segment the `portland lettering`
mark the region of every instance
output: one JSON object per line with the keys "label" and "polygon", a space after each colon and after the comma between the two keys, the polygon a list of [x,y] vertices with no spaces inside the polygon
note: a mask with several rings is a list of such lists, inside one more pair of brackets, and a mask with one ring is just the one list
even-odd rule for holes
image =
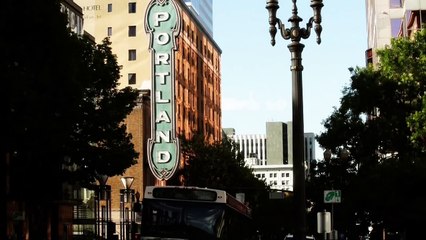
{"label": "portland lettering", "polygon": [[148,142],[147,146],[149,154],[149,163],[152,173],[160,180],[166,180],[172,177],[177,168],[179,160],[179,143],[176,134],[174,86],[175,85],[174,72],[174,53],[176,49],[176,45],[175,40],[179,33],[180,29],[180,16],[175,3],[173,0],[151,0],[146,12],[145,21],[145,28],[150,37],[150,46],[152,62],[151,117],[151,137]]}

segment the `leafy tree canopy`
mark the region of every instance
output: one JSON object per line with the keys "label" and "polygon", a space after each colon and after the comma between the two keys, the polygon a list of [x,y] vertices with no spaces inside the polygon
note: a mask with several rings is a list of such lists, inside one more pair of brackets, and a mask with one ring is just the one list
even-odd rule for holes
{"label": "leafy tree canopy", "polygon": [[250,201],[255,199],[250,199],[268,188],[265,183],[254,176],[252,170],[245,165],[244,158],[240,152],[237,144],[231,140],[226,138],[221,141],[210,143],[207,142],[202,135],[195,135],[190,139],[186,139],[182,137],[181,150],[185,162],[184,167],[177,171],[176,177],[183,179],[184,185],[189,186],[207,187],[225,190],[233,195],[239,192],[246,193],[246,197]]}
{"label": "leafy tree canopy", "polygon": [[108,39],[97,45],[85,38],[71,33],[66,27],[67,17],[60,12],[59,1],[26,0],[17,2],[7,0],[2,6],[0,22],[2,57],[0,67],[2,78],[0,109],[3,122],[1,126],[1,157],[10,156],[10,164],[13,170],[11,175],[21,178],[20,195],[32,194],[33,190],[46,191],[40,197],[49,197],[52,193],[51,189],[65,181],[75,180],[84,183],[92,182],[97,174],[115,175],[120,174],[128,167],[134,164],[138,154],[134,151],[130,136],[126,131],[126,127],[122,122],[134,106],[138,93],[130,88],[118,89],[119,69],[116,58],[113,54]]}
{"label": "leafy tree canopy", "polygon": [[245,200],[249,205],[253,212],[253,217],[260,227],[264,229],[272,225],[276,218],[271,219],[270,211],[268,199],[269,188],[264,181],[257,178],[246,164],[237,144],[230,139],[226,138],[221,141],[210,143],[201,135],[198,134],[189,139],[181,136],[181,150],[184,161],[184,166],[178,170],[174,177],[167,183],[170,185],[178,185],[182,183],[186,186],[192,186],[205,187],[225,190],[233,196],[237,193],[245,193]]}
{"label": "leafy tree canopy", "polygon": [[[377,51],[380,63],[375,67],[356,68],[352,75],[350,85],[344,89],[340,107],[334,109],[333,113],[323,123],[326,130],[317,137],[319,144],[325,149],[330,149],[335,157],[344,148],[349,150],[351,154],[347,160],[345,170],[334,174],[341,180],[342,188],[348,190],[342,193],[348,215],[356,213],[375,223],[381,223],[386,228],[393,228],[399,231],[413,231],[425,218],[426,208],[419,202],[426,201],[426,194],[420,190],[426,179],[425,157],[426,115],[425,83],[426,77],[426,31],[419,32],[411,39],[405,38],[393,39],[390,47]],[[311,181],[318,181],[321,176],[328,175],[331,168],[321,168],[317,166],[315,175]]]}

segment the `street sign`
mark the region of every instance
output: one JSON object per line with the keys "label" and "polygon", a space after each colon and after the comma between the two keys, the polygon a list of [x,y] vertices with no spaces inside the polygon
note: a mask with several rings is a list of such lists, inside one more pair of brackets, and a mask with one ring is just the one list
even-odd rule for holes
{"label": "street sign", "polygon": [[341,191],[339,190],[325,190],[324,193],[324,203],[340,203],[341,201]]}

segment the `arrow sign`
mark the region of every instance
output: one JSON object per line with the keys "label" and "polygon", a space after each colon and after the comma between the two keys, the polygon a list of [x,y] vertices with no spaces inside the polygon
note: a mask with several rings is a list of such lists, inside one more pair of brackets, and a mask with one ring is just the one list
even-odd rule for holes
{"label": "arrow sign", "polygon": [[324,203],[340,203],[341,201],[341,191],[339,190],[325,190],[324,193]]}

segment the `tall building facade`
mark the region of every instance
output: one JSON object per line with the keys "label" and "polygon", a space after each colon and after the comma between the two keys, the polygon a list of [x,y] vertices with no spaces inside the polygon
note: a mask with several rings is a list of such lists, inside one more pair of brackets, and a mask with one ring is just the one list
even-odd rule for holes
{"label": "tall building facade", "polygon": [[[220,72],[221,68],[221,49],[202,25],[197,16],[187,6],[182,0],[177,0],[182,17],[181,31],[177,41],[178,48],[175,59],[175,73],[176,79],[175,88],[177,129],[179,133],[188,136],[195,132],[201,132],[212,140],[217,140],[221,138],[221,80]],[[115,0],[107,2],[100,0],[75,0],[83,8],[84,20],[84,29],[95,37],[97,42],[101,42],[104,38],[108,37],[112,43],[112,49],[121,68],[120,88],[130,86],[141,90],[151,88],[151,59],[148,47],[149,39],[144,29],[144,23],[145,11],[149,2],[148,0],[133,0],[126,2]]]}
{"label": "tall building facade", "polygon": [[367,63],[371,63],[376,64],[378,61],[375,50],[384,48],[385,46],[389,46],[392,38],[401,37],[409,37],[422,28],[422,24],[426,23],[426,1],[422,0],[366,0],[368,43],[368,49],[366,53]]}
{"label": "tall building facade", "polygon": [[196,15],[203,25],[208,33],[212,36],[213,36],[213,1],[211,0],[185,0],[185,2],[190,10]]}
{"label": "tall building facade", "polygon": [[[231,128],[227,128],[223,129],[225,135],[237,143],[246,163],[253,171],[256,177],[263,179],[270,185],[272,189],[293,191],[293,170],[292,139],[291,122],[266,122],[266,134],[247,134],[243,135],[235,134],[235,129]],[[310,168],[310,164],[315,158],[315,137],[314,133],[305,133],[304,149],[306,172],[307,175]]]}
{"label": "tall building facade", "polygon": [[[110,39],[113,53],[116,54],[118,63],[121,67],[120,88],[129,87],[141,90],[141,97],[138,105],[126,120],[128,130],[133,136],[133,141],[136,150],[140,153],[137,164],[126,170],[123,176],[134,178],[132,189],[143,197],[145,185],[161,184],[152,175],[147,165],[147,142],[150,137],[151,112],[149,101],[155,100],[150,97],[152,70],[152,60],[149,48],[149,36],[145,31],[145,23],[146,11],[151,1],[147,0],[131,0],[127,1],[115,0],[106,1],[100,0],[74,0],[83,9],[84,19],[84,30],[92,34],[99,44],[105,37]],[[176,135],[189,138],[198,133],[203,134],[210,141],[220,140],[222,136],[221,123],[221,50],[193,10],[188,7],[184,0],[175,0],[180,17],[180,32],[176,39],[177,49],[175,53],[173,73],[175,77],[174,86],[175,117]],[[120,190],[124,189],[119,176],[109,178],[107,184],[111,186],[112,221],[120,223]]]}
{"label": "tall building facade", "polygon": [[266,135],[262,134],[248,134],[246,135],[236,135],[233,137],[234,141],[238,144],[240,150],[244,157],[246,162],[250,162],[251,165],[266,165],[267,154],[266,151],[267,147],[266,146]]}
{"label": "tall building facade", "polygon": [[266,150],[268,158],[268,164],[272,165],[276,165],[289,164],[288,153],[288,137],[287,124],[280,122],[267,122],[266,124],[267,146],[267,150]]}

